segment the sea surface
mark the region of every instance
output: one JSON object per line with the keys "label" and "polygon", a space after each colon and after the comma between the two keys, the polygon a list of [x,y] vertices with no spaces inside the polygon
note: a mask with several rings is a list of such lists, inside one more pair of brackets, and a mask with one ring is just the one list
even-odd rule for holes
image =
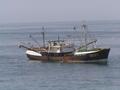
{"label": "sea surface", "polygon": [[[16,23],[4,24],[0,24],[0,90],[119,90],[120,86],[120,21],[88,21],[90,22],[86,22],[88,26],[88,31],[98,40],[97,42],[97,46],[100,47],[106,47],[111,48],[110,55],[109,53],[108,63],[107,65],[91,64],[78,64],[56,63],[42,63],[38,61],[29,61],[25,54],[25,49],[20,48],[18,47],[21,43],[25,43],[27,45],[31,45],[33,44],[37,46],[42,45],[42,37],[41,33],[44,29],[46,37],[46,41],[51,40],[57,40],[58,35],[60,39],[64,39],[68,38],[72,40],[73,39],[77,38],[78,35],[79,37],[79,33],[81,22],[65,22],[33,23]],[[29,36],[32,35],[32,38]]]}

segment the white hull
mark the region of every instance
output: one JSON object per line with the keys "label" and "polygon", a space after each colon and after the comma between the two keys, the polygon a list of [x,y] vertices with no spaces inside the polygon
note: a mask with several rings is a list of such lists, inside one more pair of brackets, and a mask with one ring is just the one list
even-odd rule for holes
{"label": "white hull", "polygon": [[26,54],[36,56],[43,56],[39,53],[31,50],[27,50],[26,53]]}

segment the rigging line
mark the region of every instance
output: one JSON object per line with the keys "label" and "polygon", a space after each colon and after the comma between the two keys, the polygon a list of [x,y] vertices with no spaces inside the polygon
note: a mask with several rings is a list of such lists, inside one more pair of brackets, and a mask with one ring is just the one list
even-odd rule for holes
{"label": "rigging line", "polygon": [[[77,38],[77,37],[79,42],[82,42],[82,38],[81,38],[82,36],[81,36],[82,34],[81,34],[81,31],[79,32],[77,29],[79,29],[76,27],[75,26],[73,28],[74,31],[74,30]],[[81,34],[81,35],[80,34]]]}
{"label": "rigging line", "polygon": [[40,45],[38,41],[30,34],[29,37],[30,38],[40,47]]}

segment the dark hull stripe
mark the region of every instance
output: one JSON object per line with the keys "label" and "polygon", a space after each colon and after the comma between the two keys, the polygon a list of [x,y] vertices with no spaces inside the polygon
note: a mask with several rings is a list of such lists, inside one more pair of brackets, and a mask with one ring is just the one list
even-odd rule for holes
{"label": "dark hull stripe", "polygon": [[[92,53],[78,56],[73,55],[59,56],[36,56],[27,54],[27,57],[31,60],[37,60],[45,62],[47,61],[47,62],[51,61],[49,62],[72,62],[70,63],[75,62],[79,62],[77,63],[82,62],[94,62],[107,61],[106,59],[108,58],[109,53],[110,49],[102,49],[97,52]],[[101,60],[101,59],[105,59],[106,60]]]}

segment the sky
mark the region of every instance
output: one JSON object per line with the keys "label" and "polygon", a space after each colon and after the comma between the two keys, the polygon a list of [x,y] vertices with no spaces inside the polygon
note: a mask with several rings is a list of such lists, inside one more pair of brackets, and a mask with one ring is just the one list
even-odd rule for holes
{"label": "sky", "polygon": [[93,20],[91,21],[98,20],[120,20],[120,0],[0,0],[0,23],[4,23],[27,22],[48,22],[65,21],[75,21],[88,20],[86,21]]}

